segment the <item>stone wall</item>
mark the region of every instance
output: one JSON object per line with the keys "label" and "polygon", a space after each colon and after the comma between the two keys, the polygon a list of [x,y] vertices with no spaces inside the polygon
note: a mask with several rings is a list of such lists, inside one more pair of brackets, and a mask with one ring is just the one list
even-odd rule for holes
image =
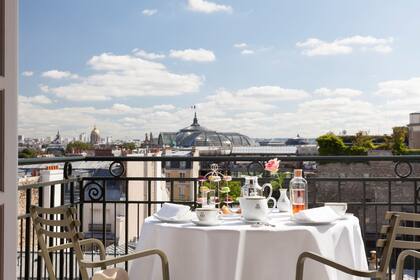
{"label": "stone wall", "polygon": [[[337,202],[339,201],[351,203],[367,203],[365,208],[361,205],[349,205],[348,212],[353,213],[360,219],[362,228],[365,220],[366,224],[366,233],[376,239],[375,234],[383,223],[385,212],[390,209],[395,211],[416,212],[414,206],[416,193],[415,182],[397,180],[392,182],[382,181],[363,181],[363,178],[400,178],[394,173],[395,163],[387,161],[373,161],[368,163],[328,163],[318,164],[317,169],[314,173],[307,176],[309,183],[309,202],[313,205],[321,205],[325,202]],[[361,180],[355,181],[342,181],[340,186],[341,192],[339,190],[338,181],[328,181],[316,182],[310,180],[314,177],[319,178],[361,178]],[[412,163],[413,171],[411,177],[420,177],[420,163]],[[403,172],[407,172],[407,166],[402,164],[399,169]],[[389,206],[388,203],[402,203],[398,205]],[[384,205],[367,205],[370,203],[380,203]],[[401,205],[406,203],[411,205]]]}

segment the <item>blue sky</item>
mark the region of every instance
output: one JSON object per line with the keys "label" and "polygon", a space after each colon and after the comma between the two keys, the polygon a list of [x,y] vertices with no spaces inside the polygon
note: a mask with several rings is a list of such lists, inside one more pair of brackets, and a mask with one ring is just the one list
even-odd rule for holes
{"label": "blue sky", "polygon": [[406,125],[409,113],[418,110],[420,103],[420,28],[420,2],[412,0],[397,4],[393,1],[254,1],[250,0],[214,1],[201,0],[143,1],[91,1],[21,0],[20,5],[20,89],[19,132],[27,136],[48,136],[60,129],[65,136],[74,136],[89,131],[95,123],[105,137],[111,135],[115,138],[141,138],[145,132],[175,131],[190,124],[192,118],[191,105],[196,104],[201,125],[221,131],[238,131],[253,137],[288,137],[299,133],[304,136],[313,137],[329,131],[338,132],[345,129],[350,132],[365,130],[371,133],[389,133],[393,125]]}

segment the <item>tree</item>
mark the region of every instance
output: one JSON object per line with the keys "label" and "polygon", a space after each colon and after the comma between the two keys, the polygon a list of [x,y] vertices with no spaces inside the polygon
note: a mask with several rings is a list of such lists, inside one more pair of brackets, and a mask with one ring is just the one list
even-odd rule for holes
{"label": "tree", "polygon": [[122,149],[123,148],[126,150],[130,150],[132,151],[136,149],[136,144],[134,143],[125,143],[122,145]]}
{"label": "tree", "polygon": [[356,134],[352,142],[353,142],[353,146],[362,147],[368,149],[374,149],[375,147],[375,145],[374,145],[371,137],[366,133],[362,131],[361,131],[357,133]]}
{"label": "tree", "polygon": [[345,155],[347,150],[347,146],[346,146],[341,138],[332,133],[328,133],[326,134],[321,136],[316,139],[317,142],[319,147],[319,154],[325,156],[332,155],[330,156],[337,155]]}
{"label": "tree", "polygon": [[392,142],[392,149],[394,154],[403,154],[407,153],[408,149],[405,143],[408,136],[408,128],[406,127],[394,127],[393,129]]}
{"label": "tree", "polygon": [[67,145],[66,150],[67,153],[79,153],[88,150],[92,149],[93,147],[90,143],[86,143],[79,141],[73,141]]}
{"label": "tree", "polygon": [[21,158],[36,158],[38,154],[38,151],[34,149],[30,148],[25,148],[27,149],[23,149],[20,153],[19,151],[18,157]]}

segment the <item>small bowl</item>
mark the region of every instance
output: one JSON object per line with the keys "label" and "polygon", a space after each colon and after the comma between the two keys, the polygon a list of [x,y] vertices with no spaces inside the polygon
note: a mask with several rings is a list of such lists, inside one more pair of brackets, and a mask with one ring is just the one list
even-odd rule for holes
{"label": "small bowl", "polygon": [[347,203],[331,202],[327,203],[324,203],[324,206],[330,207],[332,209],[339,215],[342,216],[346,213],[347,209]]}

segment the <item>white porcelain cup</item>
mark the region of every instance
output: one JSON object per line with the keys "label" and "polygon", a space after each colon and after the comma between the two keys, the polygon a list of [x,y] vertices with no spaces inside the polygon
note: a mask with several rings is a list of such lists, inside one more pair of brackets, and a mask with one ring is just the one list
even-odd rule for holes
{"label": "white porcelain cup", "polygon": [[265,220],[272,210],[268,206],[268,202],[269,200],[273,201],[275,208],[276,204],[275,199],[271,197],[267,198],[260,196],[250,196],[248,197],[241,197],[239,200],[243,218],[247,220]]}
{"label": "white porcelain cup", "polygon": [[331,202],[329,203],[325,203],[324,206],[330,207],[332,209],[339,215],[342,216],[346,213],[347,209],[347,203]]}
{"label": "white porcelain cup", "polygon": [[213,208],[196,208],[196,210],[195,211],[198,219],[203,222],[216,222],[218,218],[218,215],[219,209]]}

